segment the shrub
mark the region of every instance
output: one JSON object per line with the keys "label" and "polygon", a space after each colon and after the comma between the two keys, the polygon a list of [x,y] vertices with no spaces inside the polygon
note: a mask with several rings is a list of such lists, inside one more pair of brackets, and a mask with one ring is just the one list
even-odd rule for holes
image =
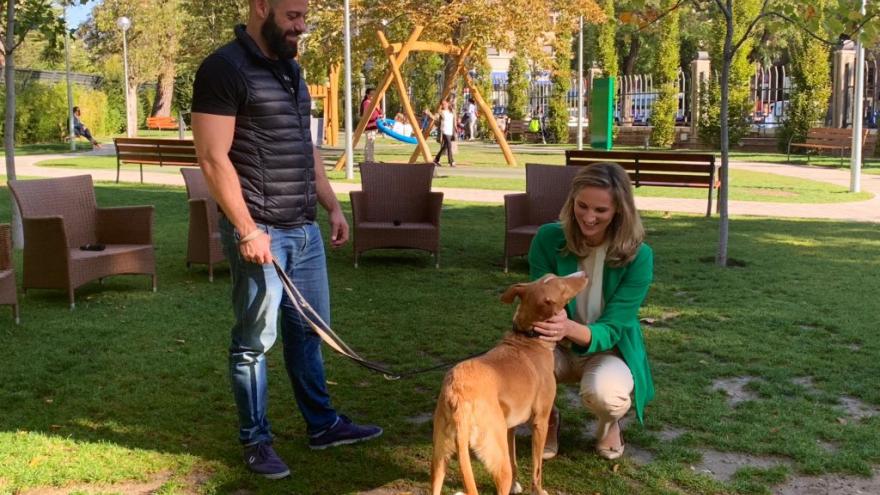
{"label": "shrub", "polygon": [[662,7],[670,12],[661,22],[661,29],[658,50],[655,61],[654,74],[660,87],[659,96],[652,106],[651,115],[652,132],[649,140],[653,146],[670,147],[674,142],[674,133],[675,119],[678,108],[677,89],[675,82],[679,71],[680,34],[679,23],[680,15],[673,0],[667,0]]}
{"label": "shrub", "polygon": [[[35,144],[36,143],[59,142],[68,134],[68,108],[66,83],[48,84],[33,81],[16,89],[16,101],[15,144]],[[94,136],[105,136],[111,134],[111,129],[108,125],[108,98],[104,92],[77,86],[73,87],[74,106],[79,106],[82,113],[81,119],[87,125]],[[5,106],[0,106],[0,122],[5,122]],[[5,99],[5,89],[0,93]]]}
{"label": "shrub", "polygon": [[797,142],[804,142],[810,128],[815,127],[825,114],[831,90],[831,84],[828,66],[829,50],[820,42],[812,39],[803,33],[798,33],[790,42],[790,50],[792,57],[791,71],[793,85],[789,106],[785,111],[785,117],[779,136],[778,144],[781,151],[785,151],[789,142],[793,139]]}
{"label": "shrub", "polygon": [[528,112],[529,86],[528,75],[528,63],[524,55],[517,51],[517,54],[512,58],[508,72],[507,91],[508,98],[507,111],[508,117],[512,120],[521,120],[525,119]]}
{"label": "shrub", "polygon": [[546,130],[551,142],[558,143],[569,143],[568,122],[569,118],[567,97],[571,84],[571,73],[570,62],[572,55],[571,45],[572,39],[572,34],[568,32],[557,33],[556,44],[556,66],[552,78],[552,88],[546,122]]}

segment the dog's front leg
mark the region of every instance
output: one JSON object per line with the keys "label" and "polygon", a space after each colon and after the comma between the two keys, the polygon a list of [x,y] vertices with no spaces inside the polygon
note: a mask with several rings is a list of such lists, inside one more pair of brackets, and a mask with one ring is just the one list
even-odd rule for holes
{"label": "dog's front leg", "polygon": [[508,429],[508,442],[509,458],[513,476],[510,494],[522,494],[522,486],[517,480],[518,468],[516,456],[516,442],[515,433],[516,427]]}
{"label": "dog's front leg", "polygon": [[543,466],[542,468],[543,458],[543,452],[547,437],[550,411],[549,408],[546,413],[542,413],[540,417],[535,417],[532,426],[532,458],[533,462],[532,483],[531,491],[533,495],[547,495],[547,492],[543,490],[542,486]]}

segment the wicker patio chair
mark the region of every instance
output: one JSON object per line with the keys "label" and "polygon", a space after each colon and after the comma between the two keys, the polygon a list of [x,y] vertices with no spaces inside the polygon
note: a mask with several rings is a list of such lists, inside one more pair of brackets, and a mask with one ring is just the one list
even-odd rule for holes
{"label": "wicker patio chair", "polygon": [[431,184],[434,171],[434,164],[414,164],[362,163],[360,167],[362,190],[350,192],[354,229],[354,264],[357,268],[360,252],[379,248],[404,248],[426,250],[434,255],[435,267],[439,267],[440,214],[444,193],[431,191]]}
{"label": "wicker patio chair", "polygon": [[226,260],[222,247],[218,225],[219,214],[216,202],[211,196],[202,171],[198,168],[180,168],[187,188],[189,208],[189,226],[186,264],[188,269],[193,264],[207,264],[209,281],[213,282],[213,265]]}
{"label": "wicker patio chair", "polygon": [[[8,182],[22,215],[24,230],[24,269],[22,286],[25,292],[29,289],[67,289],[71,310],[75,307],[74,290],[90,281],[118,274],[145,274],[151,277],[153,292],[157,284],[153,240],[153,206],[97,208],[91,175],[35,180],[12,180]],[[103,247],[103,250],[86,250],[80,248],[87,245]]]}
{"label": "wicker patio chair", "polygon": [[11,228],[9,224],[0,224],[0,305],[11,305],[14,319],[16,324],[20,322],[19,308],[16,289],[16,282],[13,264],[12,255]]}
{"label": "wicker patio chair", "polygon": [[504,195],[506,221],[505,225],[504,272],[508,271],[509,257],[527,255],[534,236],[541,225],[558,220],[560,212],[569,192],[572,180],[582,166],[563,166],[536,164],[526,164],[526,192]]}

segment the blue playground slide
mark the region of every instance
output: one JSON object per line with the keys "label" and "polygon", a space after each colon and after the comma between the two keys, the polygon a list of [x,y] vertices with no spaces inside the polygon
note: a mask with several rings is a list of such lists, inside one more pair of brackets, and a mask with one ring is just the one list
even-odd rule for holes
{"label": "blue playground slide", "polygon": [[418,144],[417,139],[413,136],[404,136],[392,130],[395,121],[393,119],[381,118],[376,121],[377,128],[380,132],[400,141],[409,144]]}

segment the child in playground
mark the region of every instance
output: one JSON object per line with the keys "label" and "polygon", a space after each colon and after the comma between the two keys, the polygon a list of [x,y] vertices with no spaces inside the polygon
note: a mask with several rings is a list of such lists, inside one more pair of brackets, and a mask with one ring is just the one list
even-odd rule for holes
{"label": "child in playground", "polygon": [[[374,162],[374,148],[376,135],[378,127],[376,121],[384,116],[379,105],[377,106],[370,116],[365,131],[365,135],[366,139],[364,151],[364,162]],[[360,107],[361,118],[363,118],[371,105],[375,89],[369,87],[366,91]]]}

